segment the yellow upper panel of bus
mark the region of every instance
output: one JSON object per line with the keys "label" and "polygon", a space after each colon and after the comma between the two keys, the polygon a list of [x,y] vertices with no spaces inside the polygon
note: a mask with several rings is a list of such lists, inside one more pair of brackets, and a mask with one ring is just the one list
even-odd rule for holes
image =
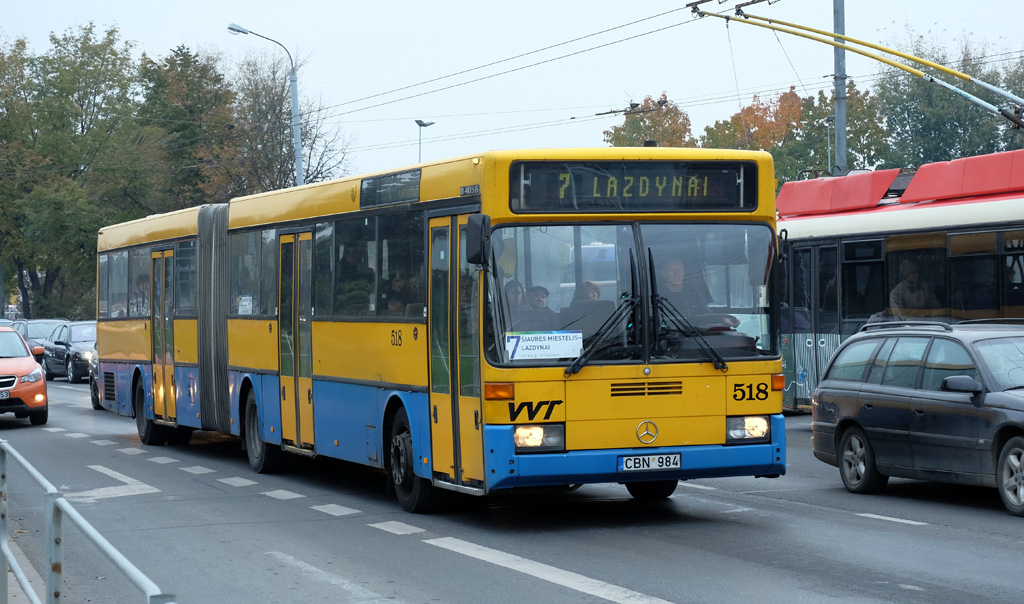
{"label": "yellow upper panel of bus", "polygon": [[[759,199],[774,201],[775,182],[772,159],[768,152],[683,148],[647,147],[604,147],[592,148],[537,149],[492,151],[333,180],[238,198],[231,201],[229,229],[234,229],[327,216],[360,209],[361,184],[364,179],[414,170],[421,170],[419,200],[456,199],[476,189],[487,200],[503,200],[498,203],[488,203],[484,210],[497,221],[513,215],[509,207],[510,167],[513,161],[620,161],[741,160],[756,161],[760,166]],[[760,207],[758,213],[774,217],[775,210],[773,202],[769,207]],[[543,219],[551,220],[550,214]]]}
{"label": "yellow upper panel of bus", "polygon": [[101,228],[98,233],[98,251],[110,250],[144,243],[193,236],[197,233],[198,217],[200,210],[203,206],[197,206],[164,214],[152,215],[139,219]]}
{"label": "yellow upper panel of bus", "polygon": [[[757,215],[769,219],[775,219],[774,192],[776,188],[772,159],[768,152],[708,149],[657,147],[601,147],[491,151],[409,166],[236,198],[230,202],[228,229],[234,229],[307,220],[344,213],[360,209],[361,187],[364,179],[419,170],[419,201],[466,198],[474,202],[478,192],[484,200],[485,210],[496,223],[514,217],[509,205],[510,165],[517,161],[682,161],[740,160],[756,161],[759,165],[758,199],[772,202],[759,204]],[[200,206],[105,227],[98,232],[98,250],[102,251],[156,241],[167,240],[196,235]],[[555,215],[547,214],[536,219],[551,220]],[[601,214],[591,214],[592,219],[601,219]]]}

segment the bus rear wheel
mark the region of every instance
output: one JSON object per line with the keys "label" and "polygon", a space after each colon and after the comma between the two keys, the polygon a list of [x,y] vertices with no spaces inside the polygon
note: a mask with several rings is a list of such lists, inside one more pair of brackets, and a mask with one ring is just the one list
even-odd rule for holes
{"label": "bus rear wheel", "polygon": [[426,479],[415,475],[414,470],[413,443],[407,412],[404,408],[399,408],[392,425],[389,464],[390,480],[399,502],[405,510],[414,513],[426,513],[435,508],[437,496],[435,487]]}
{"label": "bus rear wheel", "polygon": [[268,474],[278,472],[281,466],[282,451],[279,446],[262,441],[259,429],[259,414],[254,391],[250,390],[247,396],[245,410],[245,445],[248,458],[251,468],[259,474]]}
{"label": "bus rear wheel", "polygon": [[650,501],[663,500],[669,498],[674,492],[678,484],[678,480],[666,480],[662,481],[653,481],[626,483],[625,486],[632,497],[640,501]]}
{"label": "bus rear wheel", "polygon": [[146,445],[163,445],[166,441],[166,427],[157,424],[152,420],[145,417],[145,391],[143,387],[143,383],[140,378],[136,383],[133,399],[133,406],[138,434],[142,443]]}

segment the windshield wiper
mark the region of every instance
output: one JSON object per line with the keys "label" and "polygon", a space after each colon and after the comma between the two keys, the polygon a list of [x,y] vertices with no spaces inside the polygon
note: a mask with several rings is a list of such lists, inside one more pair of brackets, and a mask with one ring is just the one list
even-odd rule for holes
{"label": "windshield wiper", "polygon": [[623,299],[608,318],[594,333],[595,337],[589,346],[585,347],[581,354],[565,369],[564,376],[568,377],[579,372],[582,368],[610,337],[613,332],[613,328],[628,313],[632,313],[638,302],[636,271],[636,262],[630,249],[630,265],[633,287],[632,295]]}
{"label": "windshield wiper", "polygon": [[658,342],[658,332],[661,326],[659,311],[663,312],[666,318],[674,324],[675,328],[686,336],[692,338],[698,347],[713,364],[715,368],[724,372],[728,371],[728,366],[724,358],[707,341],[697,328],[691,323],[686,318],[668,299],[658,294],[656,272],[654,267],[652,250],[648,247],[649,265],[652,297],[654,301],[652,318],[654,343]]}

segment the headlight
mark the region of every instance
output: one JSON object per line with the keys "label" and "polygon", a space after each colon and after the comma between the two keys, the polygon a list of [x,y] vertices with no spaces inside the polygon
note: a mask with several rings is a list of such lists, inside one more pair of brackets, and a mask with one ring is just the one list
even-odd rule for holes
{"label": "headlight", "polygon": [[28,383],[40,381],[44,378],[42,369],[38,366],[28,374],[22,377],[20,381]]}
{"label": "headlight", "polygon": [[726,444],[746,444],[756,442],[770,442],[770,425],[769,418],[764,416],[749,416],[747,417],[730,417],[726,419],[726,427],[727,433]]}
{"label": "headlight", "polygon": [[565,424],[538,424],[536,425],[517,425],[514,429],[514,442],[517,453],[552,452],[565,451]]}
{"label": "headlight", "polygon": [[93,355],[92,351],[83,351],[76,354],[80,359],[87,362],[91,360]]}

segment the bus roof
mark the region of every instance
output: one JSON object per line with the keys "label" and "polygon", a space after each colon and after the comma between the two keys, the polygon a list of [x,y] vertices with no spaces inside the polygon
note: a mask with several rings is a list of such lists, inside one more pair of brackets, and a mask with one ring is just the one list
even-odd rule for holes
{"label": "bus roof", "polygon": [[780,229],[785,228],[791,237],[809,237],[865,233],[896,232],[970,225],[991,225],[1024,220],[1024,150],[1020,150],[925,164],[908,176],[895,169],[847,175],[840,177],[791,182],[784,184],[777,197]]}
{"label": "bus roof", "polygon": [[[411,165],[391,170],[375,172],[297,187],[256,194],[232,200],[228,228],[234,229],[292,220],[299,220],[359,210],[363,180],[421,170],[419,200],[452,199],[474,194],[486,182],[508,188],[508,177],[500,175],[514,161],[562,161],[683,160],[725,160],[772,161],[768,152],[662,147],[599,147],[510,150],[497,150]],[[773,175],[772,182],[766,184],[774,190],[775,184]],[[289,209],[282,213],[282,206]]]}
{"label": "bus roof", "polygon": [[912,176],[907,184],[901,186],[896,182],[900,171],[895,169],[853,174],[847,176],[788,182],[783,185],[777,197],[778,212],[781,218],[812,215],[834,214],[855,210],[873,208],[894,203],[903,204],[963,199],[1024,191],[1024,150],[984,155],[922,165]]}
{"label": "bus roof", "polygon": [[97,241],[98,251],[113,249],[149,242],[167,240],[196,235],[198,226],[198,214],[205,205],[147,217],[104,227],[99,230]]}

